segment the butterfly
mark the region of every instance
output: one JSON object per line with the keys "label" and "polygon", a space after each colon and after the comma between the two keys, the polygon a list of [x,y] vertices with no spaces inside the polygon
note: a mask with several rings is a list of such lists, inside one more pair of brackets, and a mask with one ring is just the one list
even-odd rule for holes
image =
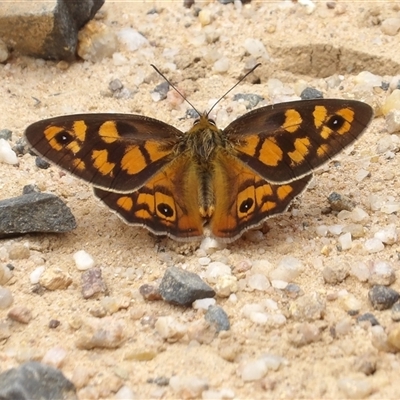
{"label": "butterfly", "polygon": [[235,120],[221,131],[205,112],[195,121],[192,128],[185,133],[166,123],[146,116],[126,114],[84,114],[60,116],[33,123],[26,129],[25,136],[28,143],[38,155],[94,186],[94,194],[128,224],[143,226],[158,235],[166,235],[177,240],[201,239],[207,232],[213,237],[228,242],[236,240],[246,231],[261,224],[267,218],[285,211],[293,199],[305,190],[311,179],[314,171],[356,140],[367,127],[373,116],[372,107],[360,101],[333,99],[316,99],[289,102],[262,107],[249,112]]}

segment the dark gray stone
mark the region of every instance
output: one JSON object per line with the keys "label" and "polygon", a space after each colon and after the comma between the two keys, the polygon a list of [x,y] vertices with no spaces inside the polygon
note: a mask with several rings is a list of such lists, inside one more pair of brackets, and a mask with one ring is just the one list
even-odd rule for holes
{"label": "dark gray stone", "polygon": [[0,400],[77,400],[76,390],[73,384],[59,370],[44,364],[32,361],[21,365],[17,368],[10,369],[0,374]]}
{"label": "dark gray stone", "polygon": [[368,292],[369,299],[374,309],[379,310],[383,310],[391,308],[399,299],[400,296],[398,292],[388,287],[380,285],[376,285]]}
{"label": "dark gray stone", "polygon": [[8,46],[23,54],[49,59],[73,61],[76,57],[76,52],[78,32],[95,14],[103,5],[105,0],[82,0],[78,1],[64,0],[34,1],[18,2],[0,2],[0,36]]}
{"label": "dark gray stone", "polygon": [[169,83],[167,82],[162,82],[154,88],[154,92],[159,93],[160,95],[160,100],[164,100],[167,96],[167,94],[169,90]]}
{"label": "dark gray stone", "polygon": [[163,277],[159,288],[162,298],[166,301],[173,304],[187,306],[191,305],[195,300],[200,299],[214,297],[216,292],[200,278],[197,274],[174,267],[168,267]]}
{"label": "dark gray stone", "polygon": [[240,94],[235,94],[233,98],[234,101],[245,100],[243,101],[247,102],[246,109],[252,109],[257,106],[259,102],[260,102],[265,99],[261,96],[256,94],[244,94],[238,93]]}
{"label": "dark gray stone", "polygon": [[380,325],[378,320],[376,318],[372,313],[365,313],[361,315],[357,318],[358,323],[359,322],[368,321],[370,322],[372,326]]}
{"label": "dark gray stone", "polygon": [[323,97],[323,93],[315,88],[308,87],[304,89],[300,95],[300,96],[302,100],[317,99],[322,99]]}
{"label": "dark gray stone", "polygon": [[61,199],[52,194],[46,193],[34,193],[36,192],[0,201],[0,238],[33,232],[58,232],[56,233],[68,232],[76,228],[76,221],[70,210]]}
{"label": "dark gray stone", "polygon": [[209,307],[205,315],[205,319],[216,327],[217,332],[230,330],[230,323],[229,318],[225,311],[224,311],[222,307],[215,305]]}
{"label": "dark gray stone", "polygon": [[48,169],[50,167],[50,163],[44,159],[40,157],[36,157],[35,160],[35,165],[40,169]]}
{"label": "dark gray stone", "polygon": [[328,197],[328,201],[332,210],[336,211],[340,211],[339,212],[343,210],[352,211],[356,205],[356,203],[348,197],[340,194],[336,192],[332,192]]}

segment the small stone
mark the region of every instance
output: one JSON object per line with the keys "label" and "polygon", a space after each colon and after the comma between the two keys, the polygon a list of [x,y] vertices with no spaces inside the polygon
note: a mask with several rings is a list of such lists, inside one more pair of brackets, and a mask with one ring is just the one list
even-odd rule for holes
{"label": "small stone", "polygon": [[36,157],[35,160],[35,164],[39,169],[43,169],[45,170],[49,168],[50,167],[50,163],[44,159],[40,157]]}
{"label": "small stone", "polygon": [[97,319],[94,321],[89,321],[79,330],[78,337],[75,344],[78,349],[82,349],[89,350],[95,348],[103,348],[114,349],[119,347],[125,340],[124,326],[121,321],[113,319],[113,317],[106,317],[102,319]]}
{"label": "small stone", "polygon": [[400,29],[400,18],[388,18],[384,20],[383,20],[381,24],[381,29],[382,33],[383,33],[390,36],[395,36],[398,32]]}
{"label": "small stone", "polygon": [[302,100],[317,99],[322,99],[323,97],[323,93],[320,91],[316,89],[311,87],[307,87],[301,92],[300,96]]}
{"label": "small stone", "polygon": [[[8,129],[0,129],[0,139],[4,139],[4,140],[8,141],[12,139],[12,131]],[[0,48],[1,46],[1,38],[0,40]],[[1,53],[1,49],[0,51]]]}
{"label": "small stone", "polygon": [[383,310],[391,308],[393,304],[397,302],[400,296],[398,292],[386,286],[376,285],[369,290],[368,296],[371,303],[375,310]]}
{"label": "small stone", "polygon": [[247,280],[247,284],[248,286],[251,290],[266,291],[271,285],[268,279],[265,275],[261,274],[253,274],[248,276]]}
{"label": "small stone", "polygon": [[213,66],[213,70],[218,73],[224,73],[228,71],[230,67],[230,62],[228,58],[224,56],[214,62]]}
{"label": "small stone", "polygon": [[135,392],[129,387],[125,385],[124,385],[117,391],[113,397],[116,400],[135,400],[138,398],[135,394]]}
{"label": "small stone", "polygon": [[217,261],[216,261],[209,263],[203,277],[209,282],[212,283],[216,283],[219,278],[223,276],[227,276],[231,275],[231,270],[230,266],[229,266],[224,263]]}
{"label": "small stone", "polygon": [[194,376],[185,376],[175,375],[170,378],[169,385],[174,393],[176,397],[185,399],[202,398],[202,393],[209,388],[208,380]]}
{"label": "small stone", "polygon": [[86,252],[83,250],[79,250],[73,254],[73,258],[75,262],[75,264],[78,270],[83,271],[90,269],[94,267],[95,263],[94,259]]}
{"label": "small stone", "polygon": [[28,259],[30,255],[30,251],[29,248],[21,243],[13,243],[9,250],[9,258],[12,260],[17,260]]}
{"label": "small stone", "polygon": [[352,211],[356,205],[355,202],[348,197],[335,192],[332,192],[328,197],[328,201],[332,210],[339,211],[345,210],[350,211]]}
{"label": "small stone", "polygon": [[321,332],[319,328],[315,324],[307,323],[299,323],[294,326],[293,330],[289,333],[288,338],[291,344],[297,347],[301,347],[320,340],[321,338]]}
{"label": "small stone", "polygon": [[41,276],[39,281],[40,285],[44,287],[48,290],[54,291],[55,290],[64,290],[68,288],[72,283],[72,277],[66,272],[61,269],[57,268],[50,268],[45,270]]}
{"label": "small stone", "polygon": [[238,290],[238,280],[235,276],[229,275],[221,275],[223,276],[218,277],[215,283],[214,288],[215,291],[217,296],[220,297],[224,298],[229,297],[232,293],[236,293]]}
{"label": "small stone", "polygon": [[35,269],[35,270],[31,272],[30,277],[30,283],[33,285],[38,284],[41,276],[45,270],[45,268],[44,266],[40,266]]}
{"label": "small stone", "polygon": [[393,321],[399,322],[400,320],[400,303],[398,302],[397,302],[392,306],[391,311],[391,317]]}
{"label": "small stone", "polygon": [[364,246],[365,250],[369,252],[367,253],[376,253],[381,251],[384,250],[384,244],[379,239],[375,238],[372,238],[365,241]]}
{"label": "small stone", "polygon": [[210,264],[211,260],[209,257],[200,257],[198,260],[199,264],[202,266],[206,266]]}
{"label": "small stone", "polygon": [[108,86],[111,91],[114,92],[122,89],[124,86],[120,80],[118,79],[112,79],[114,80],[110,81]]}
{"label": "small stone", "polygon": [[32,315],[31,311],[27,307],[21,306],[16,306],[9,310],[8,315],[7,313],[8,318],[12,319],[13,320],[24,324],[28,324],[31,320],[32,319]]}
{"label": "small stone", "polygon": [[137,50],[140,48],[149,44],[149,41],[142,35],[137,31],[131,28],[123,28],[118,32],[117,37],[118,35],[118,40],[125,46],[127,50],[132,52]]}
{"label": "small stone", "polygon": [[163,299],[168,302],[178,305],[190,305],[197,299],[213,297],[215,296],[215,291],[209,286],[196,274],[174,267],[168,267],[161,281],[159,290]]}
{"label": "small stone", "polygon": [[355,177],[355,178],[357,182],[361,182],[366,178],[371,176],[370,172],[367,170],[363,169],[359,169],[356,174]]}
{"label": "small stone", "polygon": [[381,108],[383,114],[386,116],[390,111],[395,110],[400,110],[400,89],[396,89],[388,96],[387,96]]}
{"label": "small stone", "polygon": [[267,60],[269,59],[269,56],[265,47],[263,43],[258,39],[251,38],[247,38],[244,43],[245,50],[253,57],[256,58],[263,58]]}
{"label": "small stone", "polygon": [[211,16],[211,12],[207,9],[203,9],[199,12],[198,17],[200,22],[203,27],[210,24],[212,20]]}
{"label": "small stone", "polygon": [[367,213],[362,209],[359,207],[355,207],[351,212],[350,217],[352,221],[356,223],[360,222],[364,222],[369,218],[368,213]]}
{"label": "small stone", "polygon": [[6,265],[0,265],[0,286],[3,285],[5,285],[13,276],[13,274],[12,269],[11,269]]}
{"label": "small stone", "polygon": [[397,242],[398,238],[396,226],[392,224],[378,231],[374,234],[374,238],[375,238],[386,244],[391,245]]}
{"label": "small stone", "polygon": [[59,320],[51,319],[49,322],[48,327],[49,325],[49,329],[56,329],[59,325],[60,327],[61,322]]}
{"label": "small stone", "polygon": [[326,266],[322,271],[322,275],[324,279],[325,282],[331,284],[335,285],[340,283],[344,281],[349,274],[348,268],[347,265],[339,264],[334,265],[336,266]]}
{"label": "small stone", "polygon": [[81,280],[81,287],[83,298],[86,299],[103,294],[108,294],[108,290],[106,285],[102,278],[102,273],[101,269],[97,267],[98,268],[92,268],[82,273]]}
{"label": "small stone", "polygon": [[400,110],[396,109],[390,111],[389,112],[386,116],[386,122],[387,130],[389,134],[396,133],[400,131]]}
{"label": "small stone", "polygon": [[213,298],[204,298],[206,299],[201,299],[194,301],[192,305],[193,309],[199,309],[208,310],[208,308],[215,305],[216,304],[216,300]]}
{"label": "small stone", "polygon": [[400,202],[387,202],[381,207],[380,211],[386,214],[391,214],[396,213],[400,211]]}
{"label": "small stone", "polygon": [[55,346],[55,347],[50,348],[45,354],[42,359],[42,363],[49,365],[55,368],[61,368],[66,358],[67,354],[67,352],[63,347],[59,346]]}
{"label": "small stone", "polygon": [[13,302],[13,296],[11,291],[7,288],[6,288],[0,286],[0,309],[5,309],[11,306]]}
{"label": "small stone", "polygon": [[155,323],[155,329],[161,337],[171,343],[175,342],[179,340],[186,334],[187,330],[187,326],[177,321],[174,317],[168,316],[159,317]]}
{"label": "small stone", "polygon": [[169,91],[169,83],[165,81],[155,87],[151,94],[153,101],[157,102],[162,100],[166,99],[168,91]]}
{"label": "small stone", "polygon": [[389,263],[385,261],[375,261],[370,269],[369,283],[371,286],[376,285],[381,285],[388,286],[395,282],[396,276],[395,271]]}
{"label": "small stone", "polygon": [[397,323],[395,326],[389,328],[388,335],[388,339],[387,337],[388,343],[389,345],[397,349],[397,351],[400,351],[400,327]]}
{"label": "small stone", "polygon": [[[260,102],[264,100],[264,97],[261,96],[256,94],[239,93],[234,95],[233,100],[236,101],[244,101],[246,104],[246,109],[250,110],[257,106]],[[259,231],[248,231],[251,232],[261,232]]]}
{"label": "small stone", "polygon": [[[349,233],[351,236],[351,238],[359,238],[364,237],[365,233],[364,231],[364,227],[362,224],[358,224],[352,223],[343,227],[342,231],[344,232],[342,233]],[[344,250],[343,247],[342,250]]]}
{"label": "small stone", "polygon": [[346,335],[351,332],[352,324],[352,319],[347,317],[348,318],[344,318],[336,323],[335,327],[335,331],[337,335]]}
{"label": "small stone", "polygon": [[339,236],[338,240],[338,244],[339,244],[341,250],[348,250],[352,248],[352,239],[350,231]]}
{"label": "small stone", "polygon": [[205,320],[207,321],[216,327],[217,332],[224,331],[228,331],[230,328],[230,323],[229,318],[225,311],[224,311],[222,307],[215,305],[209,307],[205,315]]}
{"label": "small stone", "polygon": [[303,265],[300,259],[290,256],[285,256],[279,263],[277,268],[271,271],[268,276],[270,280],[279,280],[287,282],[292,282],[299,276],[303,269]]}
{"label": "small stone", "polygon": [[67,232],[76,228],[76,221],[70,210],[61,199],[54,195],[49,193],[30,193],[21,196],[0,201],[0,238],[14,235],[18,233],[41,232]]}
{"label": "small stone", "polygon": [[74,385],[64,376],[60,370],[44,364],[34,361],[30,361],[21,365],[17,368],[13,368],[5,371],[0,374],[0,398],[7,400],[10,399],[26,400],[39,399],[60,399],[77,400],[76,391]]}
{"label": "small stone", "polygon": [[382,83],[382,77],[378,75],[372,73],[368,71],[361,71],[355,78],[355,82],[359,85],[365,85],[371,88],[376,87],[380,87]]}
{"label": "small stone", "polygon": [[340,378],[338,381],[338,387],[344,394],[346,398],[351,399],[365,399],[375,390],[372,384],[369,380],[360,378]]}
{"label": "small stone", "polygon": [[292,302],[289,309],[294,319],[296,320],[305,321],[303,320],[311,321],[321,319],[324,317],[326,310],[326,303],[322,297],[318,293],[314,292],[312,293],[308,293],[303,296],[299,297],[296,301]]}
{"label": "small stone", "polygon": [[0,139],[0,164],[1,162],[12,165],[17,165],[19,162],[18,158],[16,154],[12,149],[10,145],[6,140],[2,139]]}
{"label": "small stone", "polygon": [[143,298],[148,301],[157,301],[162,299],[162,297],[158,286],[157,286],[146,284],[140,286],[139,291]]}

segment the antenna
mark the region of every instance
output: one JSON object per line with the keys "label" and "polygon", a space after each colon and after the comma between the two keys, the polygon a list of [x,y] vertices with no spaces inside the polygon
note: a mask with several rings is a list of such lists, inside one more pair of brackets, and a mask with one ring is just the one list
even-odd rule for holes
{"label": "antenna", "polygon": [[[206,114],[207,118],[210,113],[221,100],[225,97],[237,86],[249,75],[257,68],[262,64],[258,63],[252,68],[233,86],[222,96],[218,99]],[[164,74],[160,72],[158,68],[154,65],[150,64],[155,70],[180,96],[197,112],[199,116],[201,115],[198,111],[192,104],[169,80]]]}

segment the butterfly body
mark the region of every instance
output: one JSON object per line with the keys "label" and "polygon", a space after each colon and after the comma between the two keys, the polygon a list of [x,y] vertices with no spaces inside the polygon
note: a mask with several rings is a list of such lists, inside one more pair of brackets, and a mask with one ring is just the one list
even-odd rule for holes
{"label": "butterfly body", "polygon": [[40,155],[93,185],[95,195],[129,224],[145,226],[155,234],[164,234],[178,240],[198,239],[204,236],[206,225],[212,236],[225,241],[235,240],[247,230],[258,225],[268,217],[285,211],[292,200],[306,188],[312,177],[312,171],[330,159],[359,137],[372,118],[372,108],[362,102],[347,100],[318,100],[285,103],[259,108],[248,113],[234,121],[224,130],[219,129],[204,113],[186,133],[158,120],[138,115],[118,114],[86,114],[63,116],[37,122],[27,128],[25,135],[32,148]]}

